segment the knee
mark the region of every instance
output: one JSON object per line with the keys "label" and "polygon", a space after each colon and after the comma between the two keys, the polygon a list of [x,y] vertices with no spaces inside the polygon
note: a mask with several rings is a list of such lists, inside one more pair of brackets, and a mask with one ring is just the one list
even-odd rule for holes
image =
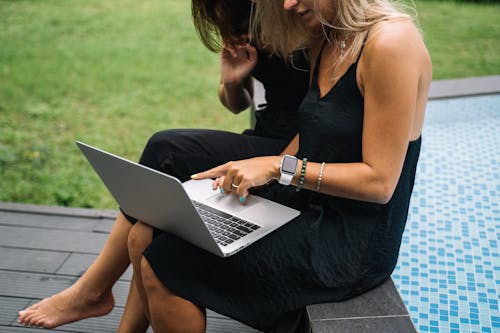
{"label": "knee", "polygon": [[170,146],[174,145],[175,143],[181,135],[181,130],[175,130],[169,129],[171,130],[165,130],[159,131],[153,134],[148,140],[144,149],[144,153],[157,153],[160,147],[165,150],[169,150]]}
{"label": "knee", "polygon": [[130,260],[134,263],[138,264],[143,252],[152,241],[152,228],[149,226],[141,222],[137,222],[130,231],[127,242]]}
{"label": "knee", "polygon": [[178,139],[181,134],[176,130],[164,130],[155,133],[150,137],[145,146],[140,159],[139,163],[147,166],[156,170],[160,170],[165,172],[168,170],[162,170],[162,163],[166,160],[171,159],[171,154],[179,149],[177,142]]}

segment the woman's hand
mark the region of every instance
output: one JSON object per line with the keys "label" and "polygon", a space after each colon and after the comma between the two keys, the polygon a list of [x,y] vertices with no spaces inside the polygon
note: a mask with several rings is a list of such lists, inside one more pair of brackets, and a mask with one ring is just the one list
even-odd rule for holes
{"label": "woman's hand", "polygon": [[226,43],[221,53],[221,82],[227,86],[229,85],[242,84],[246,78],[250,76],[253,69],[257,63],[257,52],[254,47],[247,43],[238,43]]}
{"label": "woman's hand", "polygon": [[213,185],[214,189],[218,188],[227,194],[233,193],[239,196],[241,202],[244,202],[249,193],[248,189],[265,184],[271,180],[275,179],[279,179],[280,171],[279,172],[281,156],[266,156],[264,157],[259,157],[243,160],[230,162],[192,176],[193,179],[198,179],[215,178]]}

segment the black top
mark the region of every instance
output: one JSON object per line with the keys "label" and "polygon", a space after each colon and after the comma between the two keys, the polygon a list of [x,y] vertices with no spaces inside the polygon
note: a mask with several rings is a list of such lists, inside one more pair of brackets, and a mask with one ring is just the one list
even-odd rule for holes
{"label": "black top", "polygon": [[[402,234],[405,226],[421,142],[420,138],[409,143],[401,175],[391,200],[386,204],[379,204],[330,196],[307,190],[296,192],[295,187],[274,183],[261,192],[263,196],[299,209],[301,213],[298,217],[257,242],[228,258],[219,258],[167,233],[155,238],[144,254],[162,282],[174,293],[189,300],[198,305],[231,317],[261,330],[272,331],[280,324],[281,332],[299,332],[297,319],[306,305],[331,301],[337,301],[352,297],[377,286],[388,278],[396,265]],[[356,82],[357,61],[322,99],[319,94],[316,74],[313,78],[313,82],[298,112],[300,143],[298,157],[306,157],[313,162],[361,162],[364,102]]]}
{"label": "black top", "polygon": [[308,88],[309,76],[309,64],[304,52],[298,52],[294,54],[292,60],[286,62],[281,58],[275,55],[271,55],[262,51],[258,51],[258,61],[252,73],[253,76],[262,83],[265,89],[265,96],[267,104],[263,106],[257,106],[256,117],[255,134],[262,136],[290,140],[297,134],[296,114],[299,106]]}
{"label": "black top", "polygon": [[[315,192],[303,191],[300,201],[308,203],[303,207],[320,207],[322,218],[318,242],[314,262],[321,277],[330,286],[352,286],[352,290],[344,289],[346,296],[350,296],[384,281],[392,272],[396,264],[403,230],[406,222],[409,203],[412,190],[421,143],[421,137],[409,144],[401,175],[391,200],[386,204],[380,204],[324,195]],[[299,109],[298,116],[300,139],[299,158],[307,157],[309,161],[341,163],[362,162],[362,139],[364,108],[364,100],[356,82],[357,60],[330,90],[321,98],[317,75],[320,59],[318,60],[311,86]]]}

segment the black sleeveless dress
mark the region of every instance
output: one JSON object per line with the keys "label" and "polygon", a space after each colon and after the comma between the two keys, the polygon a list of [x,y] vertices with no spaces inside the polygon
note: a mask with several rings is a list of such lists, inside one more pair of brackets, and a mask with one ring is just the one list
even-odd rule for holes
{"label": "black sleeveless dress", "polygon": [[[173,292],[197,304],[233,318],[261,330],[272,331],[294,332],[298,324],[294,319],[299,318],[305,306],[309,304],[347,299],[377,286],[388,278],[396,265],[402,235],[405,225],[421,142],[420,138],[409,143],[401,175],[392,199],[386,204],[378,204],[329,196],[306,190],[297,193],[294,188],[273,184],[263,191],[261,195],[301,210],[301,215],[276,231],[229,258],[219,258],[176,237],[165,233],[158,237],[145,252],[145,256],[161,281]],[[314,162],[338,162],[345,163],[362,161],[362,134],[364,102],[356,82],[357,61],[324,97],[320,98],[316,74],[298,113],[300,140],[299,158],[305,157]]]}
{"label": "black sleeveless dress", "polygon": [[308,89],[309,75],[309,63],[305,53],[300,51],[293,54],[292,59],[285,62],[284,60],[275,55],[270,55],[266,52],[258,50],[258,56],[257,63],[252,72],[252,76],[261,82],[264,86],[265,92],[266,105],[257,106],[256,117],[256,122],[254,131],[256,135],[266,137],[282,139],[289,141],[297,134],[297,109],[304,97]]}

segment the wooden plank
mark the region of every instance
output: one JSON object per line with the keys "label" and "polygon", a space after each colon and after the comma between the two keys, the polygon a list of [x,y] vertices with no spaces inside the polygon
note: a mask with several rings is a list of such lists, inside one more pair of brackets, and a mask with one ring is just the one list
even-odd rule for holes
{"label": "wooden plank", "polygon": [[[32,303],[61,291],[74,283],[93,261],[107,238],[107,233],[112,227],[114,220],[106,219],[99,220],[67,216],[51,215],[49,208],[41,215],[16,211],[0,211],[0,247],[2,247],[0,257],[2,265],[0,272],[0,299],[6,310],[0,309],[6,315],[0,323],[0,332],[35,332],[34,328],[21,327],[17,323],[17,312]],[[125,304],[132,272],[130,267],[113,289],[116,303],[115,309],[107,316],[88,319],[57,328],[58,332],[115,332]],[[207,310],[207,333],[219,333],[233,332],[254,333],[258,331],[220,314]],[[31,207],[35,212],[37,207]]]}
{"label": "wooden plank", "polygon": [[206,310],[207,316],[207,317],[220,318],[224,319],[228,319],[228,317],[213,311],[209,309]]}
{"label": "wooden plank", "polygon": [[[123,307],[116,305],[112,312],[106,316],[86,319],[81,321],[61,326],[55,329],[56,331],[87,332],[115,332],[123,313]],[[207,312],[207,333],[231,333],[235,332],[248,333],[255,333],[260,332],[254,329],[236,321],[209,310]],[[29,299],[23,298],[0,297],[0,325],[6,326],[10,324],[19,327],[17,323],[17,314],[19,310],[23,309],[39,300],[30,301]]]}
{"label": "wooden plank", "polygon": [[232,319],[228,317],[213,311],[209,309],[206,310],[207,320],[207,333],[212,332],[214,333],[219,332],[227,332],[229,333],[236,332],[254,333],[261,332],[250,327]]}
{"label": "wooden plank", "polygon": [[[106,233],[110,232],[114,223],[117,213],[116,211],[103,211],[87,209],[58,207],[30,205],[7,203],[0,203],[0,225],[33,226],[32,227],[82,230]],[[37,212],[42,210],[42,213]]]}
{"label": "wooden plank", "polygon": [[31,249],[50,250],[66,252],[99,253],[107,238],[107,234],[77,231],[57,230],[49,230],[43,229],[8,226],[0,226],[0,246]]}
{"label": "wooden plank", "polygon": [[106,233],[106,234],[110,233],[113,226],[114,226],[115,220],[107,219],[100,219],[94,226],[94,227],[93,231],[99,233]]}
{"label": "wooden plank", "polygon": [[[0,333],[38,333],[45,332],[41,330],[42,329],[27,327],[20,327],[4,326],[0,325]],[[69,331],[58,331],[58,333],[73,333],[75,332]]]}
{"label": "wooden plank", "polygon": [[35,272],[42,273],[54,273],[63,263],[68,257],[70,253],[46,251],[22,249],[5,247],[0,247],[0,269]]}
{"label": "wooden plank", "polygon": [[52,206],[40,205],[17,203],[4,202],[0,202],[0,211],[20,212],[27,213],[31,213],[39,215],[56,215],[77,217],[96,218],[100,218],[115,219],[117,214],[117,210],[108,210],[84,208],[63,207],[57,206]]}
{"label": "wooden plank", "polygon": [[0,296],[0,326],[7,326],[16,321],[17,319],[17,314],[19,310],[26,308],[27,305],[30,304],[30,300],[23,298],[16,298]]}
{"label": "wooden plank", "polygon": [[[40,299],[48,297],[70,286],[76,281],[78,277],[35,273],[0,271],[0,295],[10,297],[29,298]],[[113,288],[116,304],[118,306],[123,306],[125,305],[130,283],[125,281],[118,281]]]}
{"label": "wooden plank", "polygon": [[[85,333],[89,332],[115,332],[119,324],[124,309],[121,307],[115,307],[112,312],[105,316],[85,319],[80,321],[58,327],[52,330],[59,332],[66,331]],[[243,333],[258,333],[259,331],[226,317],[221,318],[220,315],[214,316],[215,312],[207,313],[207,333],[232,333],[236,332]],[[10,322],[14,327],[23,328],[17,322],[17,312],[21,309],[26,308],[29,304],[26,299],[15,299],[24,303],[20,306],[13,306],[6,308],[4,316],[9,318],[3,322],[0,322],[0,325],[8,326]],[[150,327],[147,332],[153,332]]]}
{"label": "wooden plank", "polygon": [[[55,331],[67,331],[83,333],[91,333],[96,332],[105,333],[110,332],[108,333],[116,332],[119,325],[120,320],[123,314],[124,308],[115,306],[115,308],[108,314],[104,316],[99,317],[89,318],[61,326],[53,329]],[[15,327],[23,327],[15,321],[11,324]],[[34,301],[30,305],[35,303]],[[17,313],[16,316],[17,319]]]}
{"label": "wooden plank", "polygon": [[0,211],[0,225],[19,226],[53,229],[74,230],[85,231],[92,232],[100,220],[89,218],[52,215],[41,215],[17,212],[6,212]]}
{"label": "wooden plank", "polygon": [[[0,295],[7,299],[15,298],[22,299],[34,298],[38,300],[49,296],[56,293],[72,284],[76,278],[72,277],[67,277],[44,274],[32,274],[21,272],[10,272],[0,271]],[[59,329],[77,332],[100,332],[115,331],[125,304],[129,286],[129,283],[124,281],[118,281],[113,290],[115,297],[116,304],[115,308],[111,314],[105,317],[88,319],[80,322],[65,326]],[[231,332],[253,333],[259,332],[236,321],[212,311],[207,311],[207,332],[222,332],[220,333]],[[12,305],[14,306],[7,305],[11,318],[17,318],[17,311],[27,306],[23,304],[20,306]],[[95,327],[104,327],[101,329],[95,329]],[[90,326],[90,330],[86,329]]]}
{"label": "wooden plank", "polygon": [[[111,313],[105,316],[96,318],[91,318],[59,327],[55,330],[67,330],[77,332],[115,332],[119,324],[124,308],[116,306]],[[208,315],[207,318],[207,333],[232,333],[236,332],[243,333],[258,333],[259,331],[253,329],[243,324],[226,317],[225,318],[215,317]],[[152,332],[151,327],[148,332]]]}
{"label": "wooden plank", "polygon": [[76,276],[81,276],[85,272],[95,259],[98,256],[95,254],[89,254],[73,253],[69,255],[69,256],[62,266],[58,269],[56,273],[58,274]]}
{"label": "wooden plank", "polygon": [[[60,268],[57,272],[57,274],[71,275],[76,276],[81,276],[94,261],[98,255],[91,254],[87,254],[73,253],[69,257]],[[120,280],[129,281],[132,279],[132,274],[133,270],[131,264],[122,276]]]}
{"label": "wooden plank", "polygon": [[68,277],[45,274],[20,272],[0,271],[0,295],[11,297],[24,298],[35,298],[40,299],[51,295],[69,286],[75,281],[75,277]]}

